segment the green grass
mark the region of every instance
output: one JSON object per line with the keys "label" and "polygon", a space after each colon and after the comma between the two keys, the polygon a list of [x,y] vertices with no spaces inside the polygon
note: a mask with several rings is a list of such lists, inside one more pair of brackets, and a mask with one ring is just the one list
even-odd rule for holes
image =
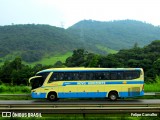
{"label": "green grass", "polygon": [[111,49],[105,46],[97,45],[96,46],[97,48],[108,53],[113,54],[117,53],[118,51]]}
{"label": "green grass", "polygon": [[25,64],[29,64],[29,65],[33,66],[37,64],[49,65],[53,65],[58,61],[60,61],[64,63],[67,58],[72,55],[72,52],[68,52],[64,54],[59,54],[52,56],[50,56],[46,55],[45,57],[40,60],[36,62],[28,63],[24,62]]}
{"label": "green grass", "polygon": [[144,84],[144,91],[147,92],[160,92],[160,76],[156,76],[155,80],[156,82],[157,83],[148,84]]}
{"label": "green grass", "polygon": [[26,86],[14,86],[6,85],[2,84],[1,86],[0,84],[0,94],[25,94],[30,93],[31,89],[30,91],[30,87]]}
{"label": "green grass", "polygon": [[144,91],[147,92],[160,92],[160,84],[154,83],[152,84],[144,84]]}
{"label": "green grass", "polygon": [[[63,54],[49,55],[45,55],[41,60],[34,62],[28,63],[23,61],[23,63],[29,65],[33,66],[37,64],[49,65],[53,65],[58,61],[60,61],[64,63],[67,58],[72,55],[72,52],[67,52]],[[3,62],[7,60],[11,60],[15,59],[15,56],[19,56],[19,54],[20,53],[16,52],[12,55],[13,54],[8,54],[8,55],[2,58],[0,58],[0,66],[1,66],[5,63]]]}
{"label": "green grass", "polygon": [[[37,117],[39,118],[12,118],[12,120],[15,120],[13,119],[18,120],[16,119],[21,120],[29,120],[27,119],[36,120],[159,120],[159,117],[131,117],[130,113],[121,113],[117,114],[107,113],[105,114],[84,114],[86,115],[82,114],[42,114],[42,117],[41,118]],[[5,118],[5,120],[7,119],[7,118]],[[3,119],[2,117],[1,119]],[[10,119],[8,118],[8,119],[8,120]]]}
{"label": "green grass", "polygon": [[118,113],[120,114],[116,113],[118,114],[112,113],[107,113],[105,114],[42,114],[42,118],[48,119],[51,118],[54,120],[58,120],[56,119],[61,120],[142,120],[144,119],[149,120],[153,120],[158,117],[153,117],[149,119],[147,118],[149,117],[132,117],[130,113]]}
{"label": "green grass", "polygon": [[[1,86],[0,84],[0,94],[30,94],[31,92],[31,88],[27,86],[14,86],[6,85],[2,84]],[[6,95],[8,96],[0,96],[0,100],[31,100],[32,99],[31,96],[10,96]]]}

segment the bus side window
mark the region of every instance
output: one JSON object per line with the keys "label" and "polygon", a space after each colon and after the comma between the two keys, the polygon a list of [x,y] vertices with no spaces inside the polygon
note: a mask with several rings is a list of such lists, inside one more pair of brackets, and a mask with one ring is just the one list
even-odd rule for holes
{"label": "bus side window", "polygon": [[99,80],[100,79],[99,74],[97,71],[95,74],[95,80]]}
{"label": "bus side window", "polygon": [[58,74],[59,77],[58,80],[64,80],[64,72],[59,72],[59,76]]}
{"label": "bus side window", "polygon": [[94,80],[94,76],[93,72],[86,72],[86,80]]}
{"label": "bus side window", "polygon": [[70,81],[68,80],[73,80],[73,73],[67,72],[65,72],[64,76],[64,80]]}
{"label": "bus side window", "polygon": [[133,78],[132,73],[132,71],[127,71],[125,72],[124,73],[125,78],[124,76],[124,78],[130,80]]}
{"label": "bus side window", "polygon": [[72,79],[75,80],[79,80],[79,73],[78,72],[74,72],[70,75],[72,75]]}
{"label": "bus side window", "polygon": [[110,78],[110,73],[108,72],[103,72],[104,78],[104,80],[109,80]]}
{"label": "bus side window", "polygon": [[97,72],[95,75],[95,79],[98,80],[104,80],[105,78],[105,73],[103,72]]}
{"label": "bus side window", "polygon": [[79,75],[79,80],[86,80],[86,73],[84,72],[80,72]]}
{"label": "bus side window", "polygon": [[133,71],[132,74],[133,74],[133,78],[131,79],[135,79],[140,77],[140,71]]}
{"label": "bus side window", "polygon": [[100,77],[101,79],[102,80],[109,80],[110,79],[110,75],[109,72],[101,72],[100,76],[102,77]]}
{"label": "bus side window", "polygon": [[117,74],[117,79],[119,80],[123,80],[124,78],[123,72],[122,71],[118,71]]}
{"label": "bus side window", "polygon": [[110,79],[112,80],[116,80],[117,78],[117,72],[110,72]]}
{"label": "bus side window", "polygon": [[58,80],[58,73],[54,72],[50,78],[48,82],[49,83],[53,82],[54,81]]}

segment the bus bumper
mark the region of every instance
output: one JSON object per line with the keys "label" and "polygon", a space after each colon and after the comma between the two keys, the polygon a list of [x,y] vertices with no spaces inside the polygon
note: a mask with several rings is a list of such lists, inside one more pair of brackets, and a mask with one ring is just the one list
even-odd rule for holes
{"label": "bus bumper", "polygon": [[32,92],[31,95],[32,98],[46,98],[46,93],[44,93]]}

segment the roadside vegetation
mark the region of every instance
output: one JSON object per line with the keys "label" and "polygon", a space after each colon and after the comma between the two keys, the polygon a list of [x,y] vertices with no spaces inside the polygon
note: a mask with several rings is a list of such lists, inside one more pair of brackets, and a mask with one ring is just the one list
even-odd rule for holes
{"label": "roadside vegetation", "polygon": [[2,84],[1,86],[0,84],[0,94],[27,94],[28,93],[29,95],[31,88],[28,86],[20,86],[22,85],[18,86],[11,86]]}
{"label": "roadside vegetation", "polygon": [[[142,68],[144,69],[145,77],[145,87],[144,85],[145,92],[159,92],[160,90],[160,86],[159,88],[160,82],[160,40],[155,40],[157,41],[154,41],[150,44],[149,45],[142,48],[138,47],[138,44],[135,44],[133,48],[121,50],[115,54],[101,55],[93,53],[89,53],[89,52],[83,49],[79,49],[73,50],[73,54],[69,53],[69,52],[63,55],[67,58],[62,60],[64,61],[59,61],[59,54],[57,57],[57,62],[55,62],[54,66],[50,61],[45,61],[51,63],[50,65],[37,64],[33,65],[27,65],[23,63],[21,58],[20,57],[16,57],[13,61],[5,61],[3,65],[1,66],[0,67],[0,93],[29,93],[29,87],[25,87],[29,85],[28,80],[30,77],[35,75],[35,73],[41,70],[49,68],[62,67],[92,67],[113,68]],[[71,56],[67,57],[66,56],[70,55]]]}
{"label": "roadside vegetation", "polygon": [[148,84],[144,84],[144,88],[145,92],[160,92],[160,86],[159,88],[160,84],[160,76],[156,76],[155,80],[156,82]]}

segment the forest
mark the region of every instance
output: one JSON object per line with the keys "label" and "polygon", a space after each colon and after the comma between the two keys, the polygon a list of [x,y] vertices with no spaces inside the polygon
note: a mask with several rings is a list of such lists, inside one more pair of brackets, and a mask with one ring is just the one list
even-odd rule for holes
{"label": "forest", "polygon": [[10,61],[5,61],[3,65],[1,66],[0,67],[0,84],[5,83],[5,84],[16,85],[28,85],[28,81],[29,77],[34,76],[36,72],[47,68],[64,67],[93,67],[114,68],[143,68],[145,73],[145,83],[155,83],[156,79],[160,79],[160,40],[155,40],[150,44],[142,48],[137,45],[139,44],[135,44],[131,49],[121,49],[118,53],[105,55],[97,54],[89,52],[83,49],[77,49],[73,50],[73,52],[72,56],[68,57],[64,63],[60,62],[62,61],[57,61],[54,65],[50,65],[46,66],[41,64],[38,64],[34,66],[30,66],[22,63],[22,58],[17,56],[14,60]]}
{"label": "forest", "polygon": [[34,24],[24,24],[16,25],[0,26],[0,64],[2,65],[5,61],[10,60],[14,60],[16,56],[20,56],[21,60],[26,62],[30,64],[30,63],[34,62],[39,61],[45,57],[52,56],[63,53],[70,52],[78,48],[84,49],[89,52],[92,53],[104,55],[111,53],[115,53],[122,49],[128,49],[133,47],[136,42],[140,46],[138,47],[143,47],[148,44],[155,40],[160,40],[160,26],[154,26],[150,24],[139,21],[131,20],[124,20],[104,22],[97,21],[91,20],[83,20],[66,29],[48,25]]}

